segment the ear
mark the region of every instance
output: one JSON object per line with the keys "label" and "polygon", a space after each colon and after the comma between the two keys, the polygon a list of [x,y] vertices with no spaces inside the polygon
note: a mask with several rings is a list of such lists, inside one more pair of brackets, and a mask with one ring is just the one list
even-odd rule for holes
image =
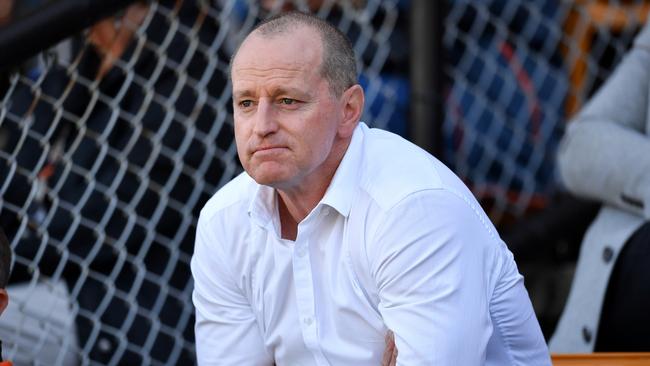
{"label": "ear", "polygon": [[349,138],[352,134],[360,119],[364,109],[365,98],[363,90],[360,85],[356,84],[346,90],[341,97],[341,101],[343,105],[342,115],[342,120],[339,126],[338,133],[340,138]]}
{"label": "ear", "polygon": [[1,315],[6,308],[9,300],[8,295],[5,289],[0,289],[0,313]]}

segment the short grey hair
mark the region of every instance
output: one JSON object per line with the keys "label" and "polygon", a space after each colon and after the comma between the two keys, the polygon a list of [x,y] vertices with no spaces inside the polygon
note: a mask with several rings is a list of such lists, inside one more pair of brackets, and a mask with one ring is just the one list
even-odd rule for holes
{"label": "short grey hair", "polygon": [[[313,15],[296,11],[292,11],[278,14],[258,24],[249,34],[256,32],[263,36],[271,36],[280,35],[296,29],[302,26],[306,26],[317,31],[321,38],[323,54],[321,64],[321,75],[328,81],[330,88],[334,95],[339,96],[350,87],[358,83],[356,59],[352,45],[347,37],[339,30],[327,22]],[[232,70],[233,61],[239,50],[239,46],[230,60],[230,70]]]}

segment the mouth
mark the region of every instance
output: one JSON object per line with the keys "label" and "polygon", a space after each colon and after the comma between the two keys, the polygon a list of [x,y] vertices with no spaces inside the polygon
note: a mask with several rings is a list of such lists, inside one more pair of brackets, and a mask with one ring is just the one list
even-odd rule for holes
{"label": "mouth", "polygon": [[271,145],[269,146],[262,146],[258,147],[253,150],[253,154],[260,153],[270,153],[279,152],[288,148],[284,146],[275,145]]}

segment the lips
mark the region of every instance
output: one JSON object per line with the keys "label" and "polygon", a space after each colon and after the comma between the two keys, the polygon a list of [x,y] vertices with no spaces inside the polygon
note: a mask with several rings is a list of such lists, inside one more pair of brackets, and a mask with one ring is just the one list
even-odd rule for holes
{"label": "lips", "polygon": [[261,146],[256,148],[255,151],[255,152],[267,150],[276,149],[286,148],[285,146],[273,145],[269,146]]}
{"label": "lips", "polygon": [[266,145],[257,147],[253,150],[253,154],[261,153],[265,154],[277,152],[287,149],[287,147],[286,146],[276,145]]}

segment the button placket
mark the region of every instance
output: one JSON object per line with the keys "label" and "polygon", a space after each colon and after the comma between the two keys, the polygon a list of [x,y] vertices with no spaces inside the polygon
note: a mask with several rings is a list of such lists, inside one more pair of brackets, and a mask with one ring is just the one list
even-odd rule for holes
{"label": "button placket", "polygon": [[311,352],[319,366],[324,366],[329,364],[320,347],[318,340],[318,320],[315,314],[315,291],[313,285],[313,275],[312,271],[309,247],[310,243],[308,238],[312,233],[314,227],[310,225],[303,225],[299,230],[297,238],[294,248],[293,263],[294,281],[298,314],[298,325],[301,329],[305,345]]}
{"label": "button placket", "polygon": [[310,350],[315,351],[317,347],[317,336],[314,315],[315,308],[314,299],[313,279],[312,275],[310,259],[308,251],[308,242],[296,241],[294,249],[293,265],[295,289],[297,304],[300,318],[303,322],[301,327],[305,344]]}
{"label": "button placket", "polygon": [[300,245],[296,247],[296,254],[299,258],[303,258],[307,253],[307,249],[305,245]]}

